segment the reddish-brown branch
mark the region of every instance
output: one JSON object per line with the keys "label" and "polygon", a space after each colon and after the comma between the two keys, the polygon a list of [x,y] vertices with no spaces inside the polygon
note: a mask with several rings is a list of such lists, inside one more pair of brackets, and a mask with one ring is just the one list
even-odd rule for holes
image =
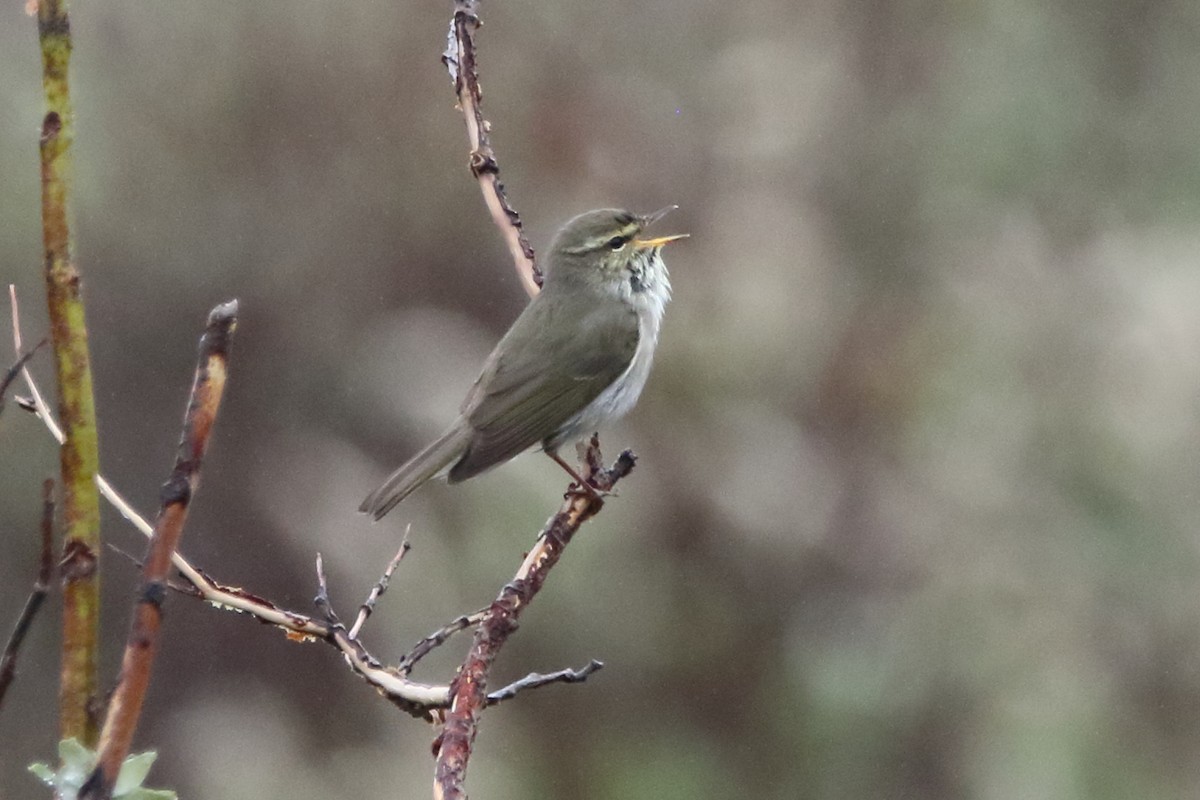
{"label": "reddish-brown branch", "polygon": [[[394,666],[384,665],[368,651],[358,635],[366,618],[365,611],[386,587],[390,575],[407,549],[403,545],[360,611],[354,626],[348,631],[330,622],[284,608],[269,600],[244,589],[222,584],[193,565],[177,551],[171,561],[188,583],[179,590],[218,609],[242,613],[282,630],[295,642],[324,641],[341,651],[349,668],[377,690],[379,694],[405,712],[429,721],[442,718],[441,710],[449,706],[451,700],[449,684],[433,685],[411,680],[408,676],[421,659],[456,633],[474,627],[482,620],[487,609],[459,617],[421,640]],[[578,682],[597,669],[598,661],[581,670],[562,670],[546,675],[533,675],[488,695],[489,705],[508,699],[518,691],[554,683]],[[154,527],[101,476],[96,477],[102,493],[125,518],[147,537],[153,536]],[[36,414],[55,438],[61,442],[62,435],[31,374],[22,369],[22,376],[31,395],[28,409]],[[14,347],[21,351],[20,329],[15,293],[10,287],[12,299]]]}
{"label": "reddish-brown branch", "polygon": [[[186,593],[220,609],[249,615],[258,621],[281,629],[293,642],[324,641],[336,646],[344,656],[348,666],[394,705],[419,718],[430,720],[438,710],[449,705],[449,686],[418,683],[407,678],[416,659],[408,656],[396,667],[385,666],[372,656],[359,640],[335,636],[329,623],[288,609],[242,588],[222,584],[196,567],[177,551],[172,557],[173,564],[190,585]],[[97,474],[97,483],[102,493],[124,518],[148,538],[154,535],[154,527],[140,514],[101,476]],[[54,438],[61,443],[63,435],[28,369],[22,369],[22,377],[31,396],[25,408],[38,416]],[[17,352],[21,351],[20,329],[15,290],[10,286],[12,306],[14,345]],[[417,649],[426,652],[446,640],[446,628],[424,639]]]}
{"label": "reddish-brown branch", "polygon": [[31,592],[0,659],[0,704],[2,704],[7,690],[15,677],[16,659],[24,639],[49,590],[54,572],[54,562],[53,555],[54,479],[46,479],[43,485],[43,505],[40,529],[41,545],[38,575]]}
{"label": "reddish-brown branch", "polygon": [[542,274],[536,264],[534,251],[525,236],[520,216],[510,203],[499,177],[499,165],[490,141],[490,123],[484,118],[482,110],[482,95],[477,74],[474,35],[482,23],[477,13],[478,0],[456,0],[454,14],[450,24],[447,49],[442,56],[454,84],[459,106],[465,117],[470,147],[469,168],[479,184],[490,215],[504,238],[523,286],[530,296],[537,294],[542,284]]}
{"label": "reddish-brown branch", "polygon": [[[440,800],[465,800],[464,780],[480,714],[489,701],[487,687],[490,668],[502,646],[517,627],[518,618],[540,589],[579,527],[603,508],[603,500],[581,490],[569,493],[561,510],[550,519],[512,581],[504,587],[488,609],[476,632],[472,646],[451,686],[452,699],[443,730],[436,744],[434,797]],[[593,437],[587,451],[584,477],[590,479],[596,488],[608,491],[633,468],[635,459],[631,452],[625,450],[610,469],[602,469],[597,438]]]}
{"label": "reddish-brown branch", "polygon": [[232,301],[215,308],[209,315],[207,329],[200,343],[198,361],[174,468],[162,489],[162,504],[143,566],[142,583],[122,664],[120,681],[110,703],[101,734],[97,766],[80,793],[80,799],[105,800],[110,797],[121,765],[128,754],[148,686],[159,641],[167,575],[185,523],[190,502],[198,486],[202,461],[225,387],[229,346],[236,323],[237,303]]}

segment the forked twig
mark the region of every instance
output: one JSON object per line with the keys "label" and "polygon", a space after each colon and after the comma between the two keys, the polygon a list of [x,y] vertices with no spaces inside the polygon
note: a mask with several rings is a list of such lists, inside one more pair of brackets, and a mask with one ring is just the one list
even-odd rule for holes
{"label": "forked twig", "polygon": [[[324,639],[334,645],[361,676],[376,687],[384,697],[408,713],[431,720],[434,718],[434,710],[445,706],[449,699],[449,687],[423,684],[408,680],[404,670],[385,667],[367,651],[359,639],[351,635],[341,622],[329,599],[328,584],[321,556],[318,552],[316,559],[316,570],[318,582],[318,592],[313,602],[324,618],[326,629]],[[404,685],[403,693],[389,692],[386,687],[392,683]],[[391,563],[399,563],[398,557]]]}
{"label": "forked twig", "polygon": [[400,668],[409,673],[417,663],[435,649],[443,644],[452,636],[457,633],[477,625],[482,621],[487,612],[486,608],[472,614],[459,616],[446,625],[418,641],[400,661]]}
{"label": "forked twig", "polygon": [[[327,641],[340,648],[350,668],[393,704],[418,718],[432,719],[435,712],[449,704],[449,686],[419,683],[411,680],[400,669],[385,667],[356,640],[337,642],[327,622],[285,608],[242,588],[221,584],[193,565],[176,551],[171,559],[174,566],[194,589],[190,594],[219,609],[246,614],[265,624],[280,628],[293,641]],[[102,495],[138,530],[147,537],[152,537],[155,528],[99,473],[96,479]],[[30,396],[28,409],[40,419],[53,437],[61,443],[63,435],[30,372],[25,368],[21,373]],[[11,285],[14,345],[19,350],[21,346],[19,311],[15,290]]]}
{"label": "forked twig", "polygon": [[[24,409],[32,411],[44,424],[54,439],[61,445],[65,442],[65,434],[55,418],[26,365],[21,367],[21,376],[29,393],[29,406],[18,397],[18,405]],[[129,502],[101,475],[97,472],[96,483],[101,494],[125,519],[133,524],[147,537],[152,535],[153,529],[149,522],[135,510]],[[9,291],[14,347],[15,352],[19,355],[22,349],[22,340],[18,299],[14,285],[10,284]],[[177,560],[176,566],[182,568]]]}
{"label": "forked twig", "polygon": [[[364,648],[359,635],[407,548],[402,547],[359,610],[353,625],[347,630],[333,610],[322,565],[318,562],[318,607],[324,619],[294,613],[243,590],[218,584],[174,552],[172,560],[201,597],[215,605],[240,611],[287,630],[292,638],[325,640],[338,648],[353,669],[396,705],[417,716],[434,719],[436,710],[449,706],[445,728],[438,740],[435,794],[445,797],[462,797],[462,783],[480,709],[510,697],[520,690],[557,682],[578,682],[602,666],[596,661],[579,670],[564,670],[546,675],[534,674],[490,694],[485,691],[489,669],[503,643],[516,627],[517,617],[536,594],[578,527],[602,508],[602,498],[581,493],[568,495],[561,510],[548,523],[514,579],[486,610],[459,618],[419,642],[396,668],[385,667]],[[450,73],[467,127],[471,150],[470,167],[479,184],[491,216],[504,237],[523,285],[532,296],[538,291],[542,280],[518,215],[512,207],[498,178],[499,168],[490,140],[490,127],[483,115],[475,55],[474,34],[480,25],[476,0],[456,0],[444,61]],[[455,681],[449,686],[420,684],[407,679],[415,663],[457,631],[477,627],[472,647]],[[609,489],[633,468],[634,458],[626,451],[609,470],[601,468],[598,444],[593,440],[585,472],[600,489]],[[148,534],[151,526],[98,474],[99,488],[124,516]],[[23,371],[35,408],[53,433],[55,424],[27,371]]]}
{"label": "forked twig", "polygon": [[[443,730],[435,745],[436,756],[434,794],[435,800],[465,800],[464,779],[476,732],[480,713],[489,704],[487,685],[491,667],[499,651],[516,628],[518,617],[542,587],[550,570],[557,562],[579,527],[603,508],[603,499],[587,493],[568,493],[560,512],[550,519],[512,581],[505,586],[488,609],[478,627],[470,650],[451,686],[452,701]],[[597,468],[601,461],[597,437],[593,437],[586,453],[584,475],[595,488],[608,491],[633,469],[635,458],[630,451],[624,451],[610,469]]]}

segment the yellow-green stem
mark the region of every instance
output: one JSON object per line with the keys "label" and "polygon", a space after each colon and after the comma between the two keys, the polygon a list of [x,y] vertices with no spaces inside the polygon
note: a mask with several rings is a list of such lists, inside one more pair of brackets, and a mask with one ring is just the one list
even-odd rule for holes
{"label": "yellow-green stem", "polygon": [[59,398],[59,413],[66,439],[61,454],[65,540],[63,562],[64,617],[60,693],[60,725],[62,738],[74,737],[93,747],[97,738],[95,705],[99,604],[99,499],[95,479],[98,468],[98,444],[92,383],[79,272],[72,259],[68,212],[74,127],[69,93],[68,70],[72,44],[65,0],[39,0],[38,17],[46,108],[40,142],[45,277]]}

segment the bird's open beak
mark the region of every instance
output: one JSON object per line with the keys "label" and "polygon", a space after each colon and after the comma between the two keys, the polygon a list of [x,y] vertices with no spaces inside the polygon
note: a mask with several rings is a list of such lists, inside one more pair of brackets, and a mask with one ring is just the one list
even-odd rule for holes
{"label": "bird's open beak", "polygon": [[[689,237],[689,234],[679,234],[648,239],[634,239],[632,243],[635,249],[657,248],[674,241]],[[678,209],[678,205],[671,205],[643,217],[641,220],[643,229],[649,227],[671,212]]]}
{"label": "bird's open beak", "polygon": [[690,234],[681,234],[671,235],[649,239],[637,239],[633,240],[633,245],[635,249],[657,248],[674,241],[689,238]]}

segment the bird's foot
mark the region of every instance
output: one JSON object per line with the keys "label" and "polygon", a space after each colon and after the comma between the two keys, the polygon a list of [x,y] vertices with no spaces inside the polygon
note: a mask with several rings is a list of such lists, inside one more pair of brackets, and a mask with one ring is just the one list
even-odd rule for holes
{"label": "bird's foot", "polygon": [[577,481],[569,485],[567,495],[587,496],[598,502],[603,502],[604,498],[620,496],[615,490],[605,490],[585,481],[582,484]]}
{"label": "bird's foot", "polygon": [[567,494],[585,495],[598,502],[602,502],[605,498],[618,496],[615,491],[602,489],[586,479],[574,468],[554,452],[546,451],[548,455],[574,479],[574,483],[569,486]]}

